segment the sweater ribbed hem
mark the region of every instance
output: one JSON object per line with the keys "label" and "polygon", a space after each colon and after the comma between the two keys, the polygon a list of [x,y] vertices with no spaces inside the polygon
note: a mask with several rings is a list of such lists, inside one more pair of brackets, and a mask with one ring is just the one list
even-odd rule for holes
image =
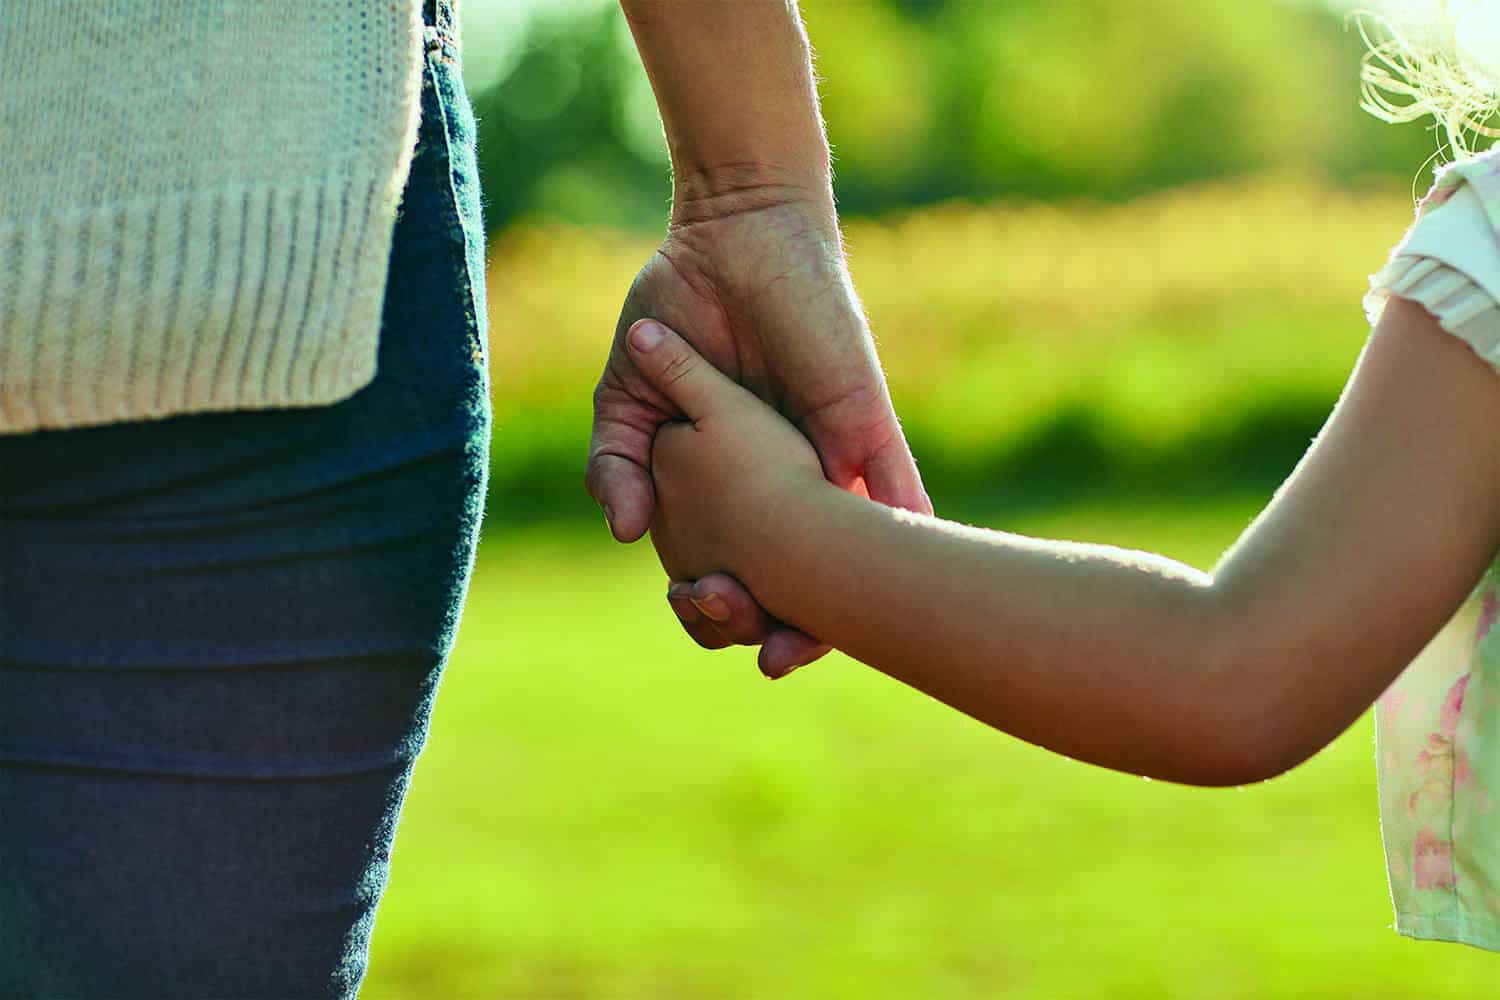
{"label": "sweater ribbed hem", "polygon": [[167,417],[188,412],[323,405],[346,399],[374,379],[398,189],[392,190],[392,174],[352,174],[346,169],[295,186],[282,182],[238,184],[0,225],[0,331],[24,331],[20,336],[0,336],[0,434]]}

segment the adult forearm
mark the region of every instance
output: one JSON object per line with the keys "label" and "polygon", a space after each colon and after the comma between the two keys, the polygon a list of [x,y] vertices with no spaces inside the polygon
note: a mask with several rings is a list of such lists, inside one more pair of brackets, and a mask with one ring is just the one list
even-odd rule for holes
{"label": "adult forearm", "polygon": [[674,169],[674,211],[691,213],[694,207],[713,200],[753,200],[758,192],[775,196],[779,187],[828,195],[830,180],[828,149],[819,114],[809,46],[794,0],[620,0],[658,101]]}
{"label": "adult forearm", "polygon": [[1108,547],[1039,540],[912,515],[830,488],[792,499],[764,523],[765,535],[748,540],[740,575],[768,611],[878,669],[994,727],[1059,753],[1122,771],[1193,784],[1238,784],[1255,777],[1264,757],[1235,698],[1244,690],[1215,621],[1214,595],[1209,575],[1158,556]]}

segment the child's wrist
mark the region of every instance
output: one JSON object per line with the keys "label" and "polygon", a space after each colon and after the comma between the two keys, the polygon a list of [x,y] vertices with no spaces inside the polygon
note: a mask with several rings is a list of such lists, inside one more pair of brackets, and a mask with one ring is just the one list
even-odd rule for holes
{"label": "child's wrist", "polygon": [[819,524],[830,496],[845,492],[821,476],[795,471],[768,477],[752,499],[753,507],[737,518],[732,542],[734,574],[759,599],[764,594],[767,599],[782,590],[786,579],[797,574],[809,555],[806,540],[824,530]]}

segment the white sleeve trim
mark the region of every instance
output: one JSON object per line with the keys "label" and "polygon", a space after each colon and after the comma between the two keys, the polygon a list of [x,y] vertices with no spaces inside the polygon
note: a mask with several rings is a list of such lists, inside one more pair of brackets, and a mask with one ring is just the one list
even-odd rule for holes
{"label": "white sleeve trim", "polygon": [[1400,254],[1392,259],[1376,274],[1370,277],[1370,289],[1364,298],[1364,309],[1372,326],[1377,323],[1388,298],[1393,295],[1418,302],[1437,318],[1444,329],[1465,342],[1483,359],[1500,371],[1500,304],[1466,274],[1433,257]]}

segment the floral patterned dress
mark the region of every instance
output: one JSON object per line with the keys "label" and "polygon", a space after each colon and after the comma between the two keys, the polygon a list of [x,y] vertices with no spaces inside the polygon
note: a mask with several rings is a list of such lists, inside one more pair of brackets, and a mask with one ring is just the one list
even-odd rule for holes
{"label": "floral patterned dress", "polygon": [[[1500,562],[1497,558],[1452,619],[1380,697],[1375,705],[1377,777],[1381,830],[1397,933],[1417,939],[1458,942],[1500,952],[1500,628]],[[1373,324],[1389,294],[1420,301],[1451,332],[1465,340],[1482,358],[1500,367],[1500,151],[1496,149],[1446,166],[1417,210],[1417,220],[1372,282],[1364,306]]]}
{"label": "floral patterned dress", "polygon": [[1461,942],[1500,952],[1500,792],[1500,717],[1500,632],[1494,628],[1500,608],[1500,570],[1493,566],[1465,607],[1376,703],[1377,782],[1379,787],[1381,825],[1397,932],[1415,938]]}

